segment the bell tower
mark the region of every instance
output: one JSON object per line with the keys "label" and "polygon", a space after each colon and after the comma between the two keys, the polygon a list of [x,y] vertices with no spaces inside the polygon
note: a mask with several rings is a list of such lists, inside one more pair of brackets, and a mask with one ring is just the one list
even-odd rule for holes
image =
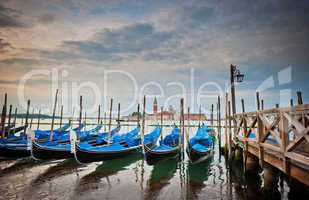
{"label": "bell tower", "polygon": [[153,113],[156,114],[157,114],[158,107],[157,106],[157,100],[155,96],[153,104]]}

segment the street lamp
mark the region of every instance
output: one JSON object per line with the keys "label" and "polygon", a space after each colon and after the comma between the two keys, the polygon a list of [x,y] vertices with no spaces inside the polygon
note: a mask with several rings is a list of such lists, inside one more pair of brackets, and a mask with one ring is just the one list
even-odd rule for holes
{"label": "street lamp", "polygon": [[237,67],[233,65],[230,66],[233,68],[233,75],[235,80],[236,78],[236,82],[243,82],[244,76],[245,75],[241,73],[239,69],[235,68]]}
{"label": "street lamp", "polygon": [[231,65],[230,67],[231,89],[232,110],[233,118],[236,112],[236,108],[235,95],[235,87],[234,83],[235,81],[238,82],[243,82],[244,78],[244,74],[241,73],[239,69],[237,69],[236,65]]}

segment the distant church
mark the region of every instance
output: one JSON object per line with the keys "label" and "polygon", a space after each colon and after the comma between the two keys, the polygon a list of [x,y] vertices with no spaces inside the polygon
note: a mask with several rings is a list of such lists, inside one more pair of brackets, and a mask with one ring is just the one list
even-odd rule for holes
{"label": "distant church", "polygon": [[[177,113],[173,107],[173,106],[170,105],[168,109],[169,110],[163,110],[162,113],[163,120],[179,120],[179,113]],[[147,120],[160,120],[161,118],[161,108],[159,112],[158,111],[158,103],[156,97],[155,97],[153,102],[153,106],[152,113],[147,114],[146,117]],[[184,118],[186,121],[188,118],[193,121],[198,121],[199,119],[203,120],[201,121],[206,120],[206,116],[203,114],[199,115],[198,113],[190,113],[190,115],[188,116],[189,115],[185,113]]]}
{"label": "distant church", "polygon": [[175,118],[176,111],[174,110],[172,106],[170,106],[168,111],[163,111],[165,110],[158,112],[158,105],[156,97],[155,96],[153,103],[153,108],[152,113],[146,115],[146,119],[149,120],[160,120],[161,118],[161,114],[162,112],[162,116],[163,120],[174,120]]}

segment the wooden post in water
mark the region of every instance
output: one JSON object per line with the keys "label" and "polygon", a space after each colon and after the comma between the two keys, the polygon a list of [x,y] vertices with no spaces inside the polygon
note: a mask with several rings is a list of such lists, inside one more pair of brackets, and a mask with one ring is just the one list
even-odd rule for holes
{"label": "wooden post in water", "polygon": [[84,130],[86,130],[87,120],[87,114],[85,109],[84,120]]}
{"label": "wooden post in water", "polygon": [[245,110],[244,99],[241,99],[242,108],[242,112],[245,113]]}
{"label": "wooden post in water", "polygon": [[106,122],[107,114],[108,113],[104,112],[104,123],[103,121],[104,125],[104,132],[108,131],[106,129]]}
{"label": "wooden post in water", "polygon": [[181,133],[180,131],[181,135],[180,133],[181,137],[181,151],[182,159],[184,159],[184,148],[185,150],[184,144],[184,140],[185,128],[185,124],[184,109],[184,100],[182,97],[180,101],[181,109]]}
{"label": "wooden post in water", "polygon": [[276,107],[277,108],[279,108],[279,104],[277,102]]}
{"label": "wooden post in water", "polygon": [[81,126],[82,120],[82,112],[83,108],[82,103],[82,96],[80,96],[80,106],[79,121],[78,129],[77,134],[78,132],[77,137],[77,143],[79,143],[80,139]]}
{"label": "wooden post in water", "polygon": [[261,110],[264,110],[264,100],[262,98],[261,103]]}
{"label": "wooden post in water", "polygon": [[228,114],[229,130],[229,134],[228,145],[229,159],[233,158],[231,157],[232,153],[232,130],[231,117],[232,119],[231,110],[231,104],[229,100],[228,103]]}
{"label": "wooden post in water", "polygon": [[108,132],[108,146],[110,143],[111,134],[111,130],[112,116],[112,112],[113,102],[113,98],[111,98],[110,103],[109,117]]}
{"label": "wooden post in water", "polygon": [[[242,137],[247,138],[248,138],[247,125],[247,121],[245,113],[245,108],[244,99],[241,99],[243,119],[244,136]],[[245,172],[246,170],[247,157],[248,153],[247,155],[248,144],[247,139],[244,143],[243,152],[243,168]]]}
{"label": "wooden post in water", "polygon": [[137,126],[140,127],[140,105],[138,102],[137,111]]}
{"label": "wooden post in water", "polygon": [[142,124],[141,139],[141,143],[143,151],[143,154],[145,154],[144,138],[145,130],[145,120],[146,110],[145,112],[146,106],[146,97],[144,94],[143,103],[143,113]]}
{"label": "wooden post in water", "polygon": [[7,136],[10,134],[11,130],[10,125],[11,127],[11,119],[12,115],[11,117],[12,113],[12,105],[10,105],[9,108],[8,124],[8,131]]}
{"label": "wooden post in water", "polygon": [[15,109],[15,110],[13,124],[14,129],[16,126],[17,110],[17,106]]}
{"label": "wooden post in water", "polygon": [[37,124],[37,130],[39,130],[40,123],[41,113],[41,109],[39,109],[38,119]]}
{"label": "wooden post in water", "polygon": [[101,123],[100,122],[100,110],[101,106],[99,104],[98,107],[98,113],[97,124],[103,124]]}
{"label": "wooden post in water", "polygon": [[184,100],[185,99],[181,98],[180,103],[180,125],[179,127],[180,131],[179,140],[179,144],[181,152],[181,156],[183,152],[183,142],[182,140],[184,132],[184,123],[183,125],[184,117]]}
{"label": "wooden post in water", "polygon": [[235,93],[235,83],[234,78],[236,66],[232,65],[230,65],[230,75],[231,89],[231,93],[232,113],[233,118],[234,120],[234,116],[236,113],[236,108]]}
{"label": "wooden post in water", "polygon": [[117,117],[118,125],[120,125],[120,103],[118,103],[118,113]]}
{"label": "wooden post in water", "polygon": [[220,96],[218,96],[217,109],[217,131],[218,131],[217,135],[218,139],[219,153],[221,152],[221,103]]}
{"label": "wooden post in water", "polygon": [[227,137],[228,131],[228,93],[226,93],[225,98],[225,129],[224,136],[225,144],[224,149],[226,155],[228,151],[228,141]]}
{"label": "wooden post in water", "polygon": [[257,110],[260,111],[260,99],[259,92],[256,92],[256,100],[257,106]]}
{"label": "wooden post in water", "polygon": [[294,106],[293,99],[290,99],[290,106],[293,107]]}
{"label": "wooden post in water", "polygon": [[26,130],[28,126],[28,120],[29,114],[30,104],[30,100],[27,101],[27,106],[26,115],[25,122],[24,126],[25,126],[23,134],[26,134]]}
{"label": "wooden post in water", "polygon": [[63,113],[63,105],[61,105],[60,116],[60,122],[59,127],[61,128],[62,127]]}
{"label": "wooden post in water", "polygon": [[199,107],[199,119],[198,126],[200,129],[201,125],[201,104]]}
{"label": "wooden post in water", "polygon": [[162,142],[163,138],[163,106],[161,106],[160,120],[161,134],[160,133],[161,139]]}
{"label": "wooden post in water", "polygon": [[10,105],[9,108],[8,122],[8,126],[9,128],[11,124],[12,110],[12,105]]}
{"label": "wooden post in water", "polygon": [[7,107],[7,93],[5,93],[4,105],[3,106],[1,118],[1,128],[2,138],[6,137],[5,136],[5,123],[6,119]]}
{"label": "wooden post in water", "polygon": [[214,113],[213,115],[214,111],[214,106],[215,105],[211,104],[211,126],[213,129],[214,121]]}
{"label": "wooden post in water", "polygon": [[55,99],[54,106],[53,110],[52,121],[50,133],[50,141],[54,140],[53,139],[54,124],[55,115],[57,103],[58,93],[58,89],[56,90]]}
{"label": "wooden post in water", "polygon": [[298,105],[302,105],[303,104],[302,95],[301,91],[297,91],[297,93]]}
{"label": "wooden post in water", "polygon": [[30,122],[30,130],[32,127],[34,114],[34,109],[33,107],[32,112]]}
{"label": "wooden post in water", "polygon": [[187,110],[187,125],[188,127],[186,137],[186,141],[188,144],[189,140],[190,128],[190,107],[188,107]]}

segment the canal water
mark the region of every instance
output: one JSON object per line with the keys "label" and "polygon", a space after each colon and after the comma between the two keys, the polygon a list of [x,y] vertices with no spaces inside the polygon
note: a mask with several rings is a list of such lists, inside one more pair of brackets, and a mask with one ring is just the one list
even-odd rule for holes
{"label": "canal water", "polygon": [[[269,188],[265,188],[261,172],[257,173],[245,174],[241,164],[237,163],[228,165],[224,157],[218,154],[218,146],[213,157],[197,164],[193,164],[188,161],[186,154],[183,161],[177,160],[176,159],[159,162],[154,165],[150,165],[139,155],[103,162],[98,162],[82,165],[76,163],[74,159],[61,160],[55,161],[35,161],[30,158],[15,160],[4,160],[0,161],[0,200],[15,199],[116,199],[122,200],[151,199],[177,200],[175,199],[238,199],[242,200],[267,199],[308,199],[309,195],[308,188],[302,187],[290,187],[289,181],[285,177],[280,176],[277,184]],[[164,128],[164,134],[168,133],[171,128]],[[123,132],[132,129],[132,127],[124,127]],[[190,136],[194,134],[195,130],[192,127]],[[151,130],[154,127],[147,127],[146,132]]]}

